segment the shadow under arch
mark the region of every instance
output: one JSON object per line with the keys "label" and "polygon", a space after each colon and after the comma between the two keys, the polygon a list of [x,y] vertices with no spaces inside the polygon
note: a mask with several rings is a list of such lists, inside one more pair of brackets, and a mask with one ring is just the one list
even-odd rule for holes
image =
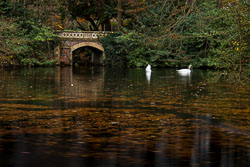
{"label": "shadow under arch", "polygon": [[94,48],[102,52],[100,53],[102,54],[96,54],[93,52],[92,51],[92,56],[91,63],[94,64],[103,65],[103,61],[104,61],[106,57],[105,56],[104,47],[98,42],[81,42],[79,43],[78,43],[70,47],[71,52],[70,55],[72,61],[73,59],[72,60],[73,56],[73,52],[78,49],[81,48],[85,47],[89,47]]}

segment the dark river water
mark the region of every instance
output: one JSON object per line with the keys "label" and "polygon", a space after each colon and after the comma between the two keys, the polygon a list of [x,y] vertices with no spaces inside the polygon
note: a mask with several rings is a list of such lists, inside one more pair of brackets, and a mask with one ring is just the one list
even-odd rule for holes
{"label": "dark river water", "polygon": [[153,69],[152,73],[146,73],[144,69],[119,69],[99,67],[93,67],[74,69],[68,67],[58,68],[0,69],[0,167],[7,167],[247,167],[250,163],[250,102],[250,86],[240,87],[215,80],[217,71],[205,71],[196,69],[189,75],[179,75],[175,69]]}

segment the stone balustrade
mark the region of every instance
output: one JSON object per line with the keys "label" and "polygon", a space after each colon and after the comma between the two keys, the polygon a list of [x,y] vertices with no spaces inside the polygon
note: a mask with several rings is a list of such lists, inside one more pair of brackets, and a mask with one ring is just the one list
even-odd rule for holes
{"label": "stone balustrade", "polygon": [[95,40],[108,34],[109,33],[113,33],[111,32],[95,31],[87,31],[79,32],[69,31],[65,31],[63,32],[57,32],[57,33],[60,38],[67,39],[90,39]]}

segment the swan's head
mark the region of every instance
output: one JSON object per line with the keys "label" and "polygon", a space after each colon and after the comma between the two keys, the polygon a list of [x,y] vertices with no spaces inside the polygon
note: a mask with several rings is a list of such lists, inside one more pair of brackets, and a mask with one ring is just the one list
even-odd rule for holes
{"label": "swan's head", "polygon": [[192,65],[189,65],[188,68],[190,71],[192,67]]}

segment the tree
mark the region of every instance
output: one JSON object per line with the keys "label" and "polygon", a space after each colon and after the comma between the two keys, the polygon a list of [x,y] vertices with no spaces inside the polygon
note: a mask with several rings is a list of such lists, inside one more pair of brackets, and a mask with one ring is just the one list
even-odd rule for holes
{"label": "tree", "polygon": [[122,19],[122,0],[118,0],[118,4],[117,8],[118,14],[118,31],[121,31]]}
{"label": "tree", "polygon": [[[104,30],[108,31],[111,30],[111,26],[110,21],[114,14],[115,9],[111,7],[113,7],[113,1],[111,0],[103,1],[105,0],[66,0],[67,2],[69,12],[72,17],[78,24],[82,30],[87,30],[87,29],[96,31],[102,29],[100,30]],[[84,26],[81,21],[78,20],[87,21],[88,24],[89,22],[89,27]]]}

